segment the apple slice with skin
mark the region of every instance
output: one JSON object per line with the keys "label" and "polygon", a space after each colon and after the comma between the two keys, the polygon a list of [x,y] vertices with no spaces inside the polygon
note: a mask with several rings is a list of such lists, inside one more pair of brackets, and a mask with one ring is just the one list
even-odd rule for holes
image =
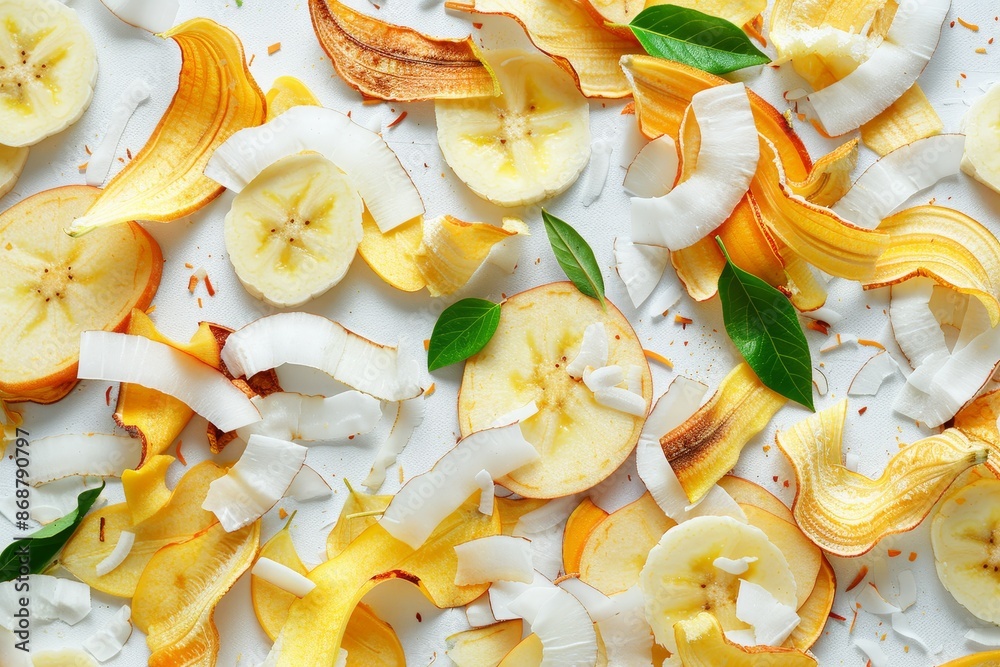
{"label": "apple slice with skin", "polygon": [[753,505],[741,505],[747,517],[749,523],[763,531],[771,542],[785,555],[796,584],[797,608],[801,607],[809,597],[815,585],[823,561],[822,551],[805,536],[797,526]]}
{"label": "apple slice with skin", "polygon": [[565,526],[563,542],[563,570],[568,573],[575,573],[579,572],[581,557],[587,541],[594,530],[609,514],[592,502],[589,498],[585,498],[574,510],[570,515]]}
{"label": "apple slice with skin", "polygon": [[47,403],[63,398],[76,383],[81,332],[91,330],[123,331],[133,308],[146,309],[157,291],[162,269],[162,254],[156,241],[137,223],[129,223],[79,239],[70,238],[63,230],[95,201],[102,191],[88,186],[67,186],[44,191],[26,199],[0,214],[0,259],[4,267],[4,277],[0,284],[0,321],[7,323],[0,331],[0,394],[9,401],[26,400]]}

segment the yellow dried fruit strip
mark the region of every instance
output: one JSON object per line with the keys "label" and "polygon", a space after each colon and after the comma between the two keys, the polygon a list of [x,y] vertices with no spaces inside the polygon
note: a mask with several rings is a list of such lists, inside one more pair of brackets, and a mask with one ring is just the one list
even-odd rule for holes
{"label": "yellow dried fruit strip", "polygon": [[820,206],[830,207],[842,198],[853,185],[851,174],[858,161],[858,139],[852,139],[816,161],[808,177],[801,181],[788,181],[788,188],[794,194]]}
{"label": "yellow dried fruit strip", "polygon": [[660,443],[691,503],[698,502],[736,463],[743,446],[766,426],[775,413],[784,405],[786,399],[765,387],[747,364],[741,363],[728,374],[712,397],[688,420],[662,437]]}
{"label": "yellow dried fruit strip", "polygon": [[452,0],[445,3],[447,8],[468,12],[506,15],[520,24],[534,44],[575,77],[581,91],[586,97],[615,98],[626,97],[632,92],[619,64],[620,58],[626,54],[642,53],[642,49],[630,34],[621,34],[608,30],[585,9],[582,3],[575,0]]}
{"label": "yellow dried fruit strip", "polygon": [[135,625],[147,635],[146,641],[151,653],[148,664],[152,667],[173,667],[177,665],[215,665],[220,644],[218,632],[213,619],[215,606],[252,563],[259,545],[260,520],[228,534],[219,523],[192,540],[164,547],[154,555],[143,572],[132,600],[132,618]]}
{"label": "yellow dried fruit strip", "polygon": [[451,294],[466,284],[485,259],[493,246],[516,233],[490,224],[478,222],[469,223],[447,215],[442,217],[424,221],[421,245],[412,257],[432,296]]}
{"label": "yellow dried fruit strip", "polygon": [[146,144],[129,164],[110,181],[100,196],[82,217],[76,218],[69,230],[72,235],[79,235],[100,227],[135,220],[169,222],[193,213],[222,193],[223,188],[202,173],[215,149],[238,130],[261,124],[265,117],[265,96],[253,79],[246,65],[242,46],[235,33],[209,19],[196,17],[161,35],[174,39],[180,48],[182,61],[177,90],[171,103]]}
{"label": "yellow dried fruit strip", "polygon": [[289,109],[296,106],[322,106],[310,89],[300,80],[291,76],[284,75],[275,79],[271,87],[266,94],[266,121],[270,121]]}
{"label": "yellow dried fruit strip", "polygon": [[862,141],[879,155],[883,156],[901,147],[920,139],[939,134],[944,130],[943,122],[919,86],[915,84],[887,109],[870,121],[860,127]]}
{"label": "yellow dried fruit strip", "polygon": [[949,429],[906,446],[889,460],[881,476],[876,480],[848,470],[843,464],[842,455],[843,430],[848,402],[842,402],[811,416],[777,435],[777,444],[788,459],[796,475],[797,487],[793,513],[800,528],[818,546],[832,554],[846,557],[863,555],[885,536],[910,530],[920,523],[943,493],[960,473],[987,460],[988,449],[971,441],[957,429]]}
{"label": "yellow dried fruit strip", "polygon": [[375,524],[392,499],[393,495],[374,495],[358,491],[345,479],[345,483],[348,489],[349,495],[344,504],[337,520],[326,541],[327,559],[333,559],[346,549],[352,542],[371,526]]}
{"label": "yellow dried fruit strip", "polygon": [[729,667],[815,667],[818,663],[814,658],[797,649],[763,646],[743,647],[728,641],[725,637],[721,626],[715,616],[707,612],[703,612],[692,618],[678,622],[673,628],[677,644],[677,654],[684,667],[716,667],[723,664]]}
{"label": "yellow dried fruit strip", "polygon": [[[115,422],[132,436],[140,439],[143,447],[142,461],[162,453],[173,443],[193,416],[193,411],[179,400],[152,389],[124,382],[119,390],[114,416]],[[167,338],[158,331],[149,316],[141,310],[133,309],[126,332],[166,344],[193,356],[216,368],[220,366],[219,347],[208,323],[201,323],[189,343],[178,343]]]}
{"label": "yellow dried fruit strip", "polygon": [[467,604],[483,593],[487,586],[454,586],[457,561],[454,546],[475,539],[500,533],[500,520],[497,511],[490,518],[479,513],[477,492],[458,510],[442,522],[420,549],[415,550],[391,536],[378,524],[372,525],[362,533],[340,554],[313,570],[308,577],[318,585],[307,596],[294,602],[270,657],[276,667],[299,667],[303,665],[333,664],[337,657],[348,619],[361,598],[374,587],[386,580],[401,578],[416,584],[435,605],[442,608]]}
{"label": "yellow dried fruit strip", "polygon": [[[682,121],[691,99],[696,93],[709,87],[730,83],[725,79],[683,64],[649,56],[636,55],[622,57],[621,66],[628,76],[632,88],[642,132],[650,139],[666,134],[677,139]],[[787,178],[796,181],[807,178],[812,166],[808,152],[798,135],[792,130],[787,121],[773,106],[748,89],[748,93],[758,132],[769,139],[777,147]]]}
{"label": "yellow dried fruit strip", "polygon": [[[359,604],[352,614],[346,628],[343,645],[348,652],[347,667],[405,667],[405,656],[398,638],[392,627],[377,617],[371,609],[363,604]],[[251,579],[251,597],[256,617],[265,633],[272,641],[276,639],[287,618],[289,608],[298,597],[254,575]],[[291,521],[290,517],[288,523],[261,548],[258,558],[267,558],[283,565],[302,575],[307,575],[308,571],[297,554],[289,529]]]}
{"label": "yellow dried fruit strip", "polygon": [[585,498],[574,510],[569,516],[565,525],[562,550],[563,562],[563,568],[566,573],[579,573],[581,557],[592,532],[609,514],[595,504],[589,498]]}
{"label": "yellow dried fruit strip", "polygon": [[874,274],[864,282],[865,289],[872,289],[898,283],[917,276],[929,277],[944,286],[975,297],[983,303],[995,327],[1000,321],[1000,242],[987,228],[967,215],[949,208],[936,206],[919,206],[895,213],[881,222],[877,229],[889,235],[890,243],[886,251],[877,261]]}
{"label": "yellow dried fruit strip", "polygon": [[[217,523],[216,515],[201,508],[211,482],[225,474],[225,470],[209,460],[193,467],[180,479],[169,500],[157,513],[141,524],[133,525],[128,505],[123,503],[108,506],[92,512],[86,517],[64,548],[60,559],[61,565],[76,577],[96,590],[119,597],[132,597],[144,568],[157,551],[167,545],[187,541]],[[135,532],[136,538],[133,546],[124,562],[105,576],[96,575],[96,566],[112,552],[122,531]],[[102,525],[104,537],[101,541]]]}
{"label": "yellow dried fruit strip", "polygon": [[425,287],[426,283],[414,260],[414,256],[421,244],[423,232],[423,217],[414,218],[387,232],[381,231],[366,208],[362,218],[363,236],[358,249],[359,254],[369,266],[384,282],[397,289],[409,292],[415,292]]}
{"label": "yellow dried fruit strip", "polygon": [[126,501],[133,525],[138,525],[158,512],[171,499],[171,493],[166,484],[166,476],[169,466],[175,461],[174,457],[163,455],[155,455],[145,461],[143,466],[137,470],[124,470],[121,478]]}
{"label": "yellow dried fruit strip", "polygon": [[761,141],[761,158],[750,191],[760,213],[762,224],[783,243],[809,263],[830,274],[852,280],[866,280],[874,274],[877,261],[889,244],[889,235],[884,232],[863,229],[841,219],[829,209],[811,203],[791,193],[774,145],[762,136]]}
{"label": "yellow dried fruit strip", "polygon": [[496,502],[497,510],[500,515],[501,523],[501,534],[511,536],[518,522],[524,515],[539,509],[548,503],[549,499],[521,498],[504,498],[496,497]]}
{"label": "yellow dried fruit strip", "polygon": [[971,439],[983,442],[991,448],[991,455],[985,464],[994,474],[1000,477],[1000,431],[997,420],[1000,416],[1000,390],[994,390],[976,398],[957,413],[954,418],[954,427],[962,432]]}
{"label": "yellow dried fruit strip", "polygon": [[406,27],[389,24],[355,11],[338,0],[309,0],[309,7],[315,34],[339,74],[347,83],[367,97],[386,100],[407,101],[460,98],[497,95],[500,91],[494,75],[483,59],[471,36],[464,39],[441,39],[433,38]]}

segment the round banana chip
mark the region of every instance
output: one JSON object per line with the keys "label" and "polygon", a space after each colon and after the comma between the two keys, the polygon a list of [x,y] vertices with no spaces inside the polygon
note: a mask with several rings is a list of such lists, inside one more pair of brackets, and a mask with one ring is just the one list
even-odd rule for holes
{"label": "round banana chip", "polygon": [[[692,519],[668,530],[650,553],[640,574],[639,585],[645,597],[646,615],[657,641],[673,653],[677,650],[673,627],[677,622],[693,618],[703,611],[708,611],[715,615],[725,631],[743,629],[750,627],[736,617],[736,603],[741,579],[762,586],[781,603],[792,607],[796,607],[796,584],[785,557],[761,530],[728,517],[705,516]],[[731,559],[756,558],[742,575],[733,575],[715,566],[715,560],[721,557]]]}
{"label": "round banana chip", "polygon": [[0,281],[0,321],[7,323],[0,330],[0,397],[50,403],[63,397],[75,385],[81,332],[89,330],[122,330],[133,308],[146,309],[158,288],[163,263],[160,248],[152,237],[135,222],[99,229],[83,238],[72,238],[63,231],[76,217],[82,215],[101,193],[100,189],[84,186],[68,186],[45,191],[24,200],[0,215],[0,259],[4,276]]}
{"label": "round banana chip", "polygon": [[65,129],[77,121],[91,103],[98,70],[96,50],[93,41],[74,10],[58,2],[41,2],[37,0],[0,0],[0,122],[0,144],[7,146],[29,146]]}
{"label": "round banana chip", "polygon": [[300,153],[283,158],[261,171],[235,198],[224,225],[225,243],[229,257],[240,280],[251,295],[277,307],[298,306],[325,292],[341,281],[352,263],[362,237],[362,200],[344,173],[330,161],[318,153]]}
{"label": "round banana chip", "polygon": [[932,543],[938,576],[944,586],[958,602],[980,619],[993,623],[1000,623],[1000,556],[1000,480],[985,477],[949,495],[941,505],[932,522]]}
{"label": "round banana chip", "polygon": [[590,160],[591,145],[588,103],[579,92],[572,78],[548,57],[516,51],[495,51],[488,58],[503,92],[498,96],[436,101],[435,106],[439,145],[448,164],[459,178],[479,196],[501,206],[531,205],[559,194],[573,185]]}
{"label": "round banana chip", "polygon": [[521,423],[522,433],[541,453],[540,459],[498,480],[500,484],[525,497],[554,498],[582,491],[608,477],[627,457],[636,444],[645,419],[599,404],[585,383],[570,376],[566,367],[577,356],[586,326],[603,322],[608,340],[608,364],[627,370],[636,365],[641,370],[642,396],[648,409],[652,395],[651,374],[639,341],[627,320],[609,301],[605,312],[597,301],[582,294],[568,281],[540,286],[509,298],[502,306],[499,326],[489,344],[466,363],[459,399],[459,422],[463,436],[490,427],[497,419],[534,401],[539,412]]}

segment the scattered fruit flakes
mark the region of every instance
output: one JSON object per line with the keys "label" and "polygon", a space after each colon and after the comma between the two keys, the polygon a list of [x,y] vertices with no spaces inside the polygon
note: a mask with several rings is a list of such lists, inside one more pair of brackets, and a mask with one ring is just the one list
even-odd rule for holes
{"label": "scattered fruit flakes", "polygon": [[867,406],[862,406],[858,411],[859,416],[862,415],[864,415],[868,408]]}
{"label": "scattered fruit flakes", "polygon": [[909,556],[908,557],[909,562],[914,562],[917,558],[917,553],[915,552],[910,552]]}
{"label": "scattered fruit flakes", "polygon": [[267,47],[267,52],[269,56],[274,54],[281,49],[281,42],[277,42]]}
{"label": "scattered fruit flakes", "polygon": [[386,128],[392,128],[400,124],[408,116],[408,112],[404,110],[396,119],[387,124]]}
{"label": "scattered fruit flakes", "polygon": [[186,460],[182,453],[182,447],[183,441],[179,439],[177,442],[176,449],[175,448],[176,458],[183,464],[181,465],[187,466]]}
{"label": "scattered fruit flakes", "polygon": [[105,532],[106,518],[101,515],[99,525],[99,541],[104,543],[105,539]]}
{"label": "scattered fruit flakes", "polygon": [[987,50],[983,47],[975,48],[975,52],[978,54],[986,54]]}
{"label": "scattered fruit flakes", "polygon": [[474,28],[478,30],[482,28],[484,24],[479,22],[475,22],[472,24]]}
{"label": "scattered fruit flakes", "polygon": [[674,367],[673,363],[666,357],[654,351],[646,349],[642,350],[647,359],[661,364],[669,369],[673,369]]}
{"label": "scattered fruit flakes", "polygon": [[194,267],[194,265],[190,263],[185,263],[184,266],[188,269],[193,269]]}
{"label": "scattered fruit flakes", "polygon": [[868,565],[862,565],[858,573],[849,585],[845,590],[847,592],[851,591],[859,585],[864,580],[868,573]]}
{"label": "scattered fruit flakes", "polygon": [[686,329],[686,326],[693,323],[693,319],[676,314],[674,320],[676,324],[681,324],[684,329]]}
{"label": "scattered fruit flakes", "polygon": [[809,320],[806,325],[808,329],[821,333],[824,335],[829,335],[829,324],[825,322],[817,320]]}
{"label": "scattered fruit flakes", "polygon": [[251,54],[250,60],[248,62],[247,66],[250,67],[251,67],[255,59],[255,55],[257,54],[253,53],[255,54]]}
{"label": "scattered fruit flakes", "polygon": [[635,115],[636,111],[635,102],[630,102],[625,105],[621,111],[621,115]]}
{"label": "scattered fruit flakes", "polygon": [[198,284],[198,277],[195,275],[191,275],[189,278],[188,287],[189,293],[193,294]]}
{"label": "scattered fruit flakes", "polygon": [[287,518],[288,514],[286,510],[282,507],[279,510],[278,515],[279,513],[279,518],[283,520]]}
{"label": "scattered fruit flakes", "polygon": [[900,550],[896,549],[890,549],[886,552],[890,558],[893,558],[898,556],[902,553]]}
{"label": "scattered fruit flakes", "polygon": [[885,351],[886,349],[883,344],[882,344],[877,341],[865,339],[858,339],[858,344],[864,346],[873,347]]}
{"label": "scattered fruit flakes", "polygon": [[974,32],[979,32],[979,25],[972,23],[966,21],[960,17],[957,17],[957,22],[962,26]]}
{"label": "scattered fruit flakes", "polygon": [[105,397],[106,399],[106,405],[110,407],[110,399],[111,393],[113,386],[109,385],[106,391]]}
{"label": "scattered fruit flakes", "polygon": [[424,397],[426,398],[433,394],[435,392],[436,388],[436,383],[431,383],[431,385],[426,389],[424,393]]}
{"label": "scattered fruit flakes", "polygon": [[429,346],[430,340],[428,339],[424,339],[423,343],[425,351],[429,350]]}
{"label": "scattered fruit flakes", "polygon": [[843,616],[832,611],[829,612],[829,617],[834,619],[837,620],[846,622],[847,618]]}
{"label": "scattered fruit flakes", "polygon": [[215,293],[215,290],[212,284],[208,275],[206,274],[204,278],[206,289],[210,297],[214,297]]}

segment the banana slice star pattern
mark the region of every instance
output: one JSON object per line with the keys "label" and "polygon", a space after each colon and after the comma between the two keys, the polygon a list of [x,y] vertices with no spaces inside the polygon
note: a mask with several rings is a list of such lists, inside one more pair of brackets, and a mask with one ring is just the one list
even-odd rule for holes
{"label": "banana slice star pattern", "polygon": [[1000,84],[993,84],[986,93],[972,104],[965,116],[963,125],[966,136],[965,150],[961,165],[963,171],[994,190],[1000,192],[1000,139]]}
{"label": "banana slice star pattern", "polygon": [[252,295],[276,307],[298,306],[323,293],[341,281],[351,265],[362,237],[362,200],[343,172],[331,162],[317,153],[302,153],[283,158],[265,169],[237,195],[225,222],[225,244],[231,261],[241,282]]}
{"label": "banana slice star pattern", "polygon": [[[657,641],[673,654],[678,650],[673,630],[676,623],[693,618],[706,610],[716,617],[725,631],[750,628],[736,617],[736,602],[741,579],[761,586],[773,595],[781,604],[796,607],[796,584],[784,555],[768,539],[763,531],[728,517],[703,516],[689,520],[667,531],[651,551],[640,574],[639,586],[645,596],[646,616]],[[716,567],[713,562],[720,557],[732,559],[755,558],[745,573],[735,576]]]}
{"label": "banana slice star pattern", "polygon": [[569,282],[558,282],[529,290],[509,298],[502,307],[499,327],[488,345],[466,363],[459,399],[459,422],[463,436],[489,427],[498,418],[535,400],[539,413],[520,423],[525,438],[537,448],[542,458],[499,479],[498,483],[525,497],[556,498],[588,489],[618,468],[636,445],[644,419],[598,404],[584,383],[571,377],[565,368],[578,352],[586,326],[603,321],[608,336],[608,364],[628,369],[633,364],[641,369],[643,398],[648,406],[652,397],[651,375],[640,344],[627,319],[609,302],[605,312],[597,301],[583,295]]}
{"label": "banana slice star pattern", "polygon": [[58,2],[44,2],[40,0],[0,0],[0,144],[15,147],[30,146],[69,127],[80,118],[92,100],[98,69],[96,50],[93,41],[74,10]]}
{"label": "banana slice star pattern", "polygon": [[958,602],[980,619],[993,623],[1000,623],[1000,508],[1000,479],[984,478],[951,493],[941,505],[932,522],[932,543],[938,576],[942,583]]}
{"label": "banana slice star pattern", "polygon": [[462,181],[479,196],[501,206],[509,207],[534,204],[561,193],[573,184],[589,162],[591,149],[588,105],[567,73],[545,56],[514,51],[496,51],[488,57],[503,91],[500,96],[437,101],[435,106],[439,145],[449,166]]}

